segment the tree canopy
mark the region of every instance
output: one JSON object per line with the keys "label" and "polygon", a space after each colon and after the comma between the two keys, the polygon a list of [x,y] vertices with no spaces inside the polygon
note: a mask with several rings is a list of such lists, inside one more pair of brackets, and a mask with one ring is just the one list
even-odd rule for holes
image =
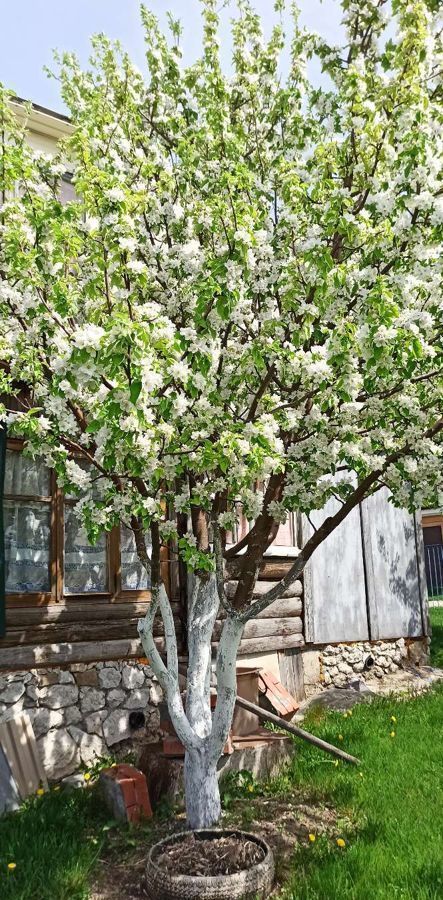
{"label": "tree canopy", "polygon": [[[58,59],[62,95],[72,118],[73,132],[53,159],[30,148],[4,88],[1,93],[3,197],[0,228],[0,341],[2,393],[22,398],[18,412],[7,414],[9,432],[26,437],[28,452],[43,455],[67,490],[82,497],[79,503],[91,539],[122,520],[144,533],[154,527],[160,543],[177,537],[177,517],[192,513],[192,527],[178,532],[178,544],[185,564],[201,572],[215,567],[207,531],[210,519],[224,540],[240,502],[247,517],[257,523],[247,542],[255,561],[242,582],[243,598],[250,597],[256,564],[291,509],[307,513],[336,495],[342,517],[361,498],[386,484],[399,505],[425,505],[442,483],[442,400],[443,56],[441,12],[423,0],[342,1],[345,31],[344,46],[336,47],[301,27],[294,6],[287,36],[282,20],[265,40],[262,25],[248,0],[238,0],[232,26],[232,72],[224,72],[220,62],[217,2],[203,0],[204,43],[201,56],[193,65],[182,66],[179,23],[170,19],[170,38],[164,36],[153,13],[142,7],[147,69],[142,74],[122,49],[101,35],[94,38],[90,67],[84,71],[72,53]],[[76,199],[62,205],[58,184],[67,167],[72,173]],[[310,58],[318,57],[324,74],[321,86],[312,86],[308,76]]]}

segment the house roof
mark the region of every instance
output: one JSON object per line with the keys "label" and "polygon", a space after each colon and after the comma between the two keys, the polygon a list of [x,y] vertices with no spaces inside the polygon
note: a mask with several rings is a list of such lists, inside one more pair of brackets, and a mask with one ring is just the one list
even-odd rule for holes
{"label": "house roof", "polygon": [[70,117],[54,111],[35,103],[30,103],[24,99],[19,97],[13,97],[11,102],[19,119],[26,119],[29,127],[33,131],[52,138],[57,139],[72,133],[73,127]]}

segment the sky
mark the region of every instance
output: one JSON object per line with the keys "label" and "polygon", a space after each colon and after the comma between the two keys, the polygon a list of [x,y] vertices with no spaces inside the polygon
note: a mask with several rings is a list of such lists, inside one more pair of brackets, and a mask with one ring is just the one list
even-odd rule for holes
{"label": "sky", "polygon": [[[53,49],[75,51],[85,67],[88,59],[90,35],[104,31],[111,39],[118,38],[135,63],[143,70],[144,66],[143,38],[139,14],[139,0],[0,0],[0,81],[17,95],[58,112],[65,112],[56,80],[47,78],[43,66],[53,66]],[[200,0],[145,0],[145,5],[152,9],[166,26],[166,14],[168,10],[181,20],[183,27],[182,43],[185,63],[192,62],[198,54],[201,35],[199,16]],[[340,40],[341,3],[335,0],[299,0],[302,23],[317,31],[334,43]],[[254,5],[269,28],[274,20],[273,0],[254,0]],[[230,13],[223,11],[222,46],[226,65],[229,64],[228,24]]]}

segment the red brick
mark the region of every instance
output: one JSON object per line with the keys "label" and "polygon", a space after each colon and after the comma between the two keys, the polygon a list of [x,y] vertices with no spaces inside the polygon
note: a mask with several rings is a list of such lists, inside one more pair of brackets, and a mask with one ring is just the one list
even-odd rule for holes
{"label": "red brick", "polygon": [[140,822],[141,814],[139,805],[134,805],[127,808],[127,815],[128,821],[135,824]]}
{"label": "red brick", "polygon": [[152,810],[146,780],[142,783],[138,783],[136,786],[136,801],[144,817],[148,818],[152,817]]}
{"label": "red brick", "polygon": [[136,796],[135,785],[133,779],[126,778],[122,779],[118,779],[118,783],[122,792],[126,808],[133,806],[136,802]]}
{"label": "red brick", "polygon": [[[115,817],[124,818],[131,822],[139,822],[141,817],[152,817],[152,810],[145,775],[134,767],[126,764],[119,764],[103,771],[101,775],[105,788],[105,797]],[[111,787],[112,782],[115,787]]]}

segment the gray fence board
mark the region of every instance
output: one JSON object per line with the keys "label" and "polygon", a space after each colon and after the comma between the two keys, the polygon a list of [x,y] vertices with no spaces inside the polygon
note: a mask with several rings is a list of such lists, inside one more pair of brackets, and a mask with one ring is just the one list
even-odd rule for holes
{"label": "gray fence board", "polygon": [[[362,550],[360,511],[357,507],[348,516],[340,526],[332,532],[314,553],[305,571],[304,593],[306,640],[318,643],[365,640],[369,637],[366,606],[365,579]],[[327,516],[334,514],[339,507],[338,501],[332,498],[321,511],[314,511],[310,517],[315,527],[319,527]],[[303,537],[305,542],[312,533],[312,529],[307,519],[303,516]]]}
{"label": "gray fence board", "polygon": [[375,639],[380,639],[404,636],[416,637],[423,634],[420,574],[417,553],[415,518],[409,512],[396,508],[388,500],[389,494],[387,489],[383,489],[362,503],[363,540],[367,574],[367,582],[371,637]]}

